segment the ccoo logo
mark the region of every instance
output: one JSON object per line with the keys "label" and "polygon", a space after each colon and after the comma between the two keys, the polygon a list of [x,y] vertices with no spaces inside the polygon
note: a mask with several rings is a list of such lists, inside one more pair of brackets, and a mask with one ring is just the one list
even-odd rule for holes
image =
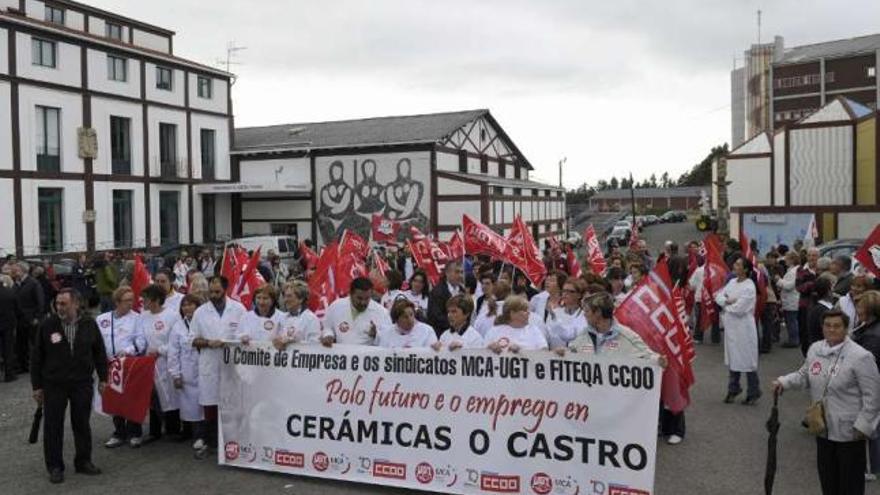
{"label": "ccoo logo", "polygon": [[483,472],[480,477],[480,488],[485,491],[500,493],[518,493],[520,490],[520,477],[516,475],[501,475]]}

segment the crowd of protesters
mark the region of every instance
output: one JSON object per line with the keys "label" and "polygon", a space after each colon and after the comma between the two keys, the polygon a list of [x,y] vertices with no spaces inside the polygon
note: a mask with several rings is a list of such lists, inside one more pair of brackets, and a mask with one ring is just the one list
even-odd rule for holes
{"label": "crowd of protesters", "polygon": [[[666,366],[665,357],[652,352],[636,334],[615,320],[614,309],[646,278],[660,257],[664,257],[674,283],[687,292],[689,323],[695,343],[706,342],[701,321],[704,260],[696,240],[682,250],[674,242],[667,242],[660,253],[651,254],[643,240],[626,249],[610,246],[605,273],[594,273],[586,261],[573,274],[564,247],[547,245],[544,253],[549,275],[535,288],[522,272],[498,260],[470,255],[446,265],[441,281],[433,287],[405,249],[380,250],[392,269],[380,275],[353,279],[347,297],[335,300],[320,317],[308,309],[310,269],[304,257],[287,266],[271,251],[257,268],[264,282],[256,291],[251,311],[228,296],[230,281],[219,275],[220,264],[209,250],[168,260],[147,260],[153,283],[142,290],[138,301],[129,285],[130,262],[121,263],[109,252],[87,268],[80,260],[83,279],[88,271],[95,279],[96,320],[80,310],[78,318],[97,322],[106,358],[146,354],[157,355],[154,395],[147,430],[120,417],[113,417],[114,433],[105,443],[106,448],[138,447],[164,437],[192,441],[195,458],[205,458],[216,443],[222,348],[234,341],[246,346],[263,341],[281,350],[292,344],[326,346],[341,344],[444,350],[485,348],[497,353],[549,349],[563,356],[566,352],[621,352]],[[759,353],[770,352],[775,345],[800,349],[806,355],[821,342],[828,344],[828,321],[841,314],[848,334],[880,360],[880,295],[869,275],[852,273],[852,261],[847,255],[825,260],[815,248],[777,246],[765,254],[750,246],[760,261],[756,266],[740,250],[739,242],[731,241],[722,254],[730,272],[726,284],[715,294],[714,309],[720,316],[706,329],[711,344],[725,343],[725,359],[730,379],[725,402],[732,403],[742,392],[740,377],[746,374],[746,405],[754,405],[762,395],[757,373]],[[2,269],[11,276],[0,280],[0,311],[16,315],[12,334],[24,337],[24,345],[3,327],[6,380],[27,369],[29,353],[46,349],[32,344],[39,326],[68,325],[59,315],[47,317],[54,296],[44,270],[11,260]],[[670,444],[680,443],[685,435],[684,413],[673,414],[660,405],[659,432]],[[63,465],[47,446],[47,465],[52,481],[63,480]],[[874,395],[860,403],[876,424],[880,403]],[[44,355],[30,369],[35,388],[42,383]],[[803,382],[786,376],[773,385],[777,391]],[[87,290],[87,284],[83,282],[64,292],[65,300]],[[8,342],[24,346],[14,354]],[[133,310],[137,301],[144,305],[139,313]],[[880,456],[871,456],[872,464],[880,464]],[[880,448],[872,442],[872,454]]]}

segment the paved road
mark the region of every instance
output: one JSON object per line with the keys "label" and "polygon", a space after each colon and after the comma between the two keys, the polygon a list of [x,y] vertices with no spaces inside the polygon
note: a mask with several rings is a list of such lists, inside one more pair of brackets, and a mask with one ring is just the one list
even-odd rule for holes
{"label": "paved road", "polygon": [[[96,446],[93,460],[106,472],[100,477],[88,478],[69,473],[63,488],[49,485],[43,468],[41,447],[25,443],[33,407],[27,382],[20,380],[11,384],[0,383],[0,444],[3,448],[0,470],[0,494],[40,494],[149,493],[154,495],[188,493],[271,493],[348,495],[369,493],[398,494],[404,491],[351,483],[320,481],[304,478],[219,467],[209,460],[195,461],[188,445],[162,442],[136,450],[125,448],[109,451],[98,445],[111,433],[110,420],[95,416],[92,421]],[[685,442],[675,447],[660,443],[657,460],[656,493],[663,495],[703,494],[750,495],[762,493],[767,437],[764,427],[771,401],[765,396],[756,407],[722,404],[726,383],[722,346],[714,345],[699,346],[695,368],[697,382],[692,391],[693,404],[687,413],[687,436]],[[807,404],[807,397],[798,391],[783,396],[781,407],[781,428],[779,436],[779,464],[775,495],[819,495],[814,441],[799,425],[800,417]],[[761,383],[765,390],[774,377],[797,367],[802,359],[798,350],[775,348],[772,353],[761,357]],[[644,231],[653,247],[669,237],[680,242],[699,236],[686,223],[650,228]],[[880,481],[869,486],[868,494],[880,494]],[[72,439],[68,436],[66,443],[69,460],[72,456]]]}

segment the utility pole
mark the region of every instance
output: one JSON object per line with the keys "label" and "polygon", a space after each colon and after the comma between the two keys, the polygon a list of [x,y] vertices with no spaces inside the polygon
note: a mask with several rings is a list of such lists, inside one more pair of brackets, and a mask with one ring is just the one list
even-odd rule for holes
{"label": "utility pole", "polygon": [[632,221],[632,225],[636,227],[636,206],[634,190],[634,183],[632,174],[630,171],[630,185],[631,203]]}
{"label": "utility pole", "polygon": [[562,188],[563,186],[563,164],[567,162],[567,157],[563,157],[558,163],[559,167],[559,187]]}
{"label": "utility pole", "polygon": [[567,202],[567,198],[565,194],[565,190],[563,188],[562,172],[562,168],[563,164],[567,161],[567,157],[564,157],[558,162],[559,166],[559,187],[562,191],[563,196],[564,200],[563,208],[563,212],[565,216],[565,231],[566,239],[568,239],[570,232],[570,216],[568,212]]}

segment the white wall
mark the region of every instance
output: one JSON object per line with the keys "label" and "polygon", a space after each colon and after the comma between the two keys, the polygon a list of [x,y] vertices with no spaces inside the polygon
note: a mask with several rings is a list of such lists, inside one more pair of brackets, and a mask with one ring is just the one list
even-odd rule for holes
{"label": "white wall", "polygon": [[480,194],[481,187],[479,185],[438,177],[437,181],[438,195],[463,194]]}
{"label": "white wall", "polygon": [[439,171],[446,171],[459,172],[459,159],[458,155],[449,153],[441,152],[436,153],[437,169]]}
{"label": "white wall", "polygon": [[467,172],[471,174],[481,174],[481,161],[479,158],[469,157],[467,159]]}
{"label": "white wall", "polygon": [[179,229],[178,238],[181,244],[189,243],[189,213],[188,190],[185,185],[151,184],[150,189],[151,233],[151,241],[153,246],[160,246],[160,207],[159,203],[160,191],[174,191],[179,193],[179,219],[178,223]]}
{"label": "white wall", "polygon": [[308,157],[269,160],[240,160],[240,182],[248,184],[269,184],[292,185],[309,185],[313,183],[311,176],[310,161]]}
{"label": "white wall", "polygon": [[60,116],[61,168],[63,172],[83,173],[83,160],[78,157],[78,150],[77,129],[82,126],[82,100],[78,94],[39,88],[22,84],[19,88],[19,117],[21,156],[21,170],[36,170],[36,105],[60,108]]}
{"label": "white wall", "polygon": [[[15,253],[15,216],[8,211],[0,216],[0,256]],[[0,179],[0,198],[7,198],[5,202],[7,208],[11,208],[13,193],[13,179]]]}
{"label": "white wall", "polygon": [[185,101],[184,72],[178,69],[172,69],[173,74],[172,91],[158,89],[156,86],[157,75],[156,64],[150,63],[145,63],[145,70],[146,98],[151,101],[180,106],[184,105]]}
{"label": "white wall", "polygon": [[853,129],[849,126],[837,126],[790,130],[790,171],[791,205],[851,205],[853,198]]}
{"label": "white wall", "polygon": [[144,47],[166,53],[170,53],[170,47],[168,38],[143,31],[138,29],[134,29],[133,37],[133,41],[135,45]]}
{"label": "white wall", "polygon": [[212,81],[212,97],[210,99],[199,97],[198,92],[198,80],[199,76],[190,72],[188,81],[189,87],[189,100],[191,108],[222,113],[228,113],[228,86],[226,80],[215,78],[210,78]]}
{"label": "white wall", "polygon": [[84,23],[84,16],[83,14],[70,9],[65,9],[65,24],[67,28],[83,31],[85,26]]}
{"label": "white wall", "polygon": [[81,49],[77,45],[60,42],[56,42],[56,66],[52,68],[34,65],[32,58],[32,37],[28,34],[16,33],[16,48],[17,72],[20,77],[78,87],[81,87]]}
{"label": "white wall", "polygon": [[838,238],[866,238],[877,225],[880,224],[880,212],[872,213],[838,213]]}
{"label": "white wall", "polygon": [[0,170],[10,170],[13,168],[12,157],[12,138],[11,117],[11,91],[10,84],[4,81],[0,81],[0,117],[0,147]]}
{"label": "white wall", "polygon": [[268,201],[248,201],[245,197],[242,200],[242,220],[247,221],[252,219],[257,220],[282,220],[296,218],[311,218],[311,200],[307,199]]}
{"label": "white wall", "polygon": [[8,63],[9,59],[8,54],[8,34],[6,29],[0,29],[0,73],[5,74],[9,73]]}
{"label": "white wall", "polygon": [[26,0],[26,4],[25,7],[27,16],[41,21],[45,19],[45,6],[44,2],[35,0]]}
{"label": "white wall", "polygon": [[96,50],[89,49],[87,53],[88,72],[89,70],[88,80],[90,89],[100,92],[115,94],[136,98],[140,98],[140,61],[132,58],[127,58],[127,80],[123,82],[108,79],[108,53]]}
{"label": "white wall", "polygon": [[442,201],[438,203],[438,225],[460,225],[462,220],[462,216],[466,214],[478,221],[481,217],[480,201]]}
{"label": "white wall", "polygon": [[728,158],[727,163],[727,179],[730,183],[727,187],[729,207],[750,206],[770,206],[770,157],[764,158]]}
{"label": "white wall", "polygon": [[177,125],[177,134],[176,138],[177,150],[177,158],[181,168],[177,176],[185,176],[182,172],[186,165],[187,156],[186,135],[186,115],[184,111],[173,110],[149,106],[148,109],[148,130],[150,138],[149,141],[149,161],[148,165],[151,177],[158,177],[160,169],[160,154],[159,131],[159,123],[165,123]]}
{"label": "white wall", "polygon": [[785,178],[785,132],[780,132],[774,135],[774,161],[773,165],[774,169],[774,191],[773,193],[775,206],[786,206],[786,196],[785,192],[787,186]]}
{"label": "white wall", "polygon": [[39,255],[39,227],[38,188],[63,188],[62,218],[63,252],[84,251],[86,247],[86,230],[82,218],[85,207],[85,200],[84,183],[79,181],[44,180],[22,179],[22,218],[24,255]]}
{"label": "white wall", "polygon": [[19,1],[17,0],[0,0],[0,10],[6,11],[7,8],[19,9]]}
{"label": "white wall", "polygon": [[94,174],[108,174],[112,172],[111,154],[110,117],[113,116],[130,118],[131,150],[131,167],[132,175],[142,176],[144,168],[143,159],[143,129],[142,106],[138,104],[96,97],[92,100],[92,126],[95,130],[97,136],[98,148],[97,156],[93,163]]}
{"label": "white wall", "polygon": [[132,199],[132,218],[133,222],[132,231],[134,247],[145,247],[145,235],[146,215],[143,208],[144,202],[144,188],[142,184],[134,183],[123,183],[95,181],[94,186],[94,206],[96,214],[95,225],[95,241],[97,250],[114,249],[113,195],[113,190],[128,190],[133,192]]}
{"label": "white wall", "polygon": [[201,129],[213,129],[215,133],[215,178],[219,180],[227,180],[231,178],[229,130],[229,120],[225,118],[206,115],[191,114],[192,134],[192,170],[194,178],[201,178],[201,140],[200,133]]}
{"label": "white wall", "polygon": [[488,164],[487,171],[487,175],[497,177],[499,176],[499,163],[497,162],[489,161]]}
{"label": "white wall", "polygon": [[[89,20],[89,32],[94,35],[103,37],[106,36],[106,24],[104,19],[90,15]],[[128,41],[127,33],[122,33],[124,34],[123,39]]]}

